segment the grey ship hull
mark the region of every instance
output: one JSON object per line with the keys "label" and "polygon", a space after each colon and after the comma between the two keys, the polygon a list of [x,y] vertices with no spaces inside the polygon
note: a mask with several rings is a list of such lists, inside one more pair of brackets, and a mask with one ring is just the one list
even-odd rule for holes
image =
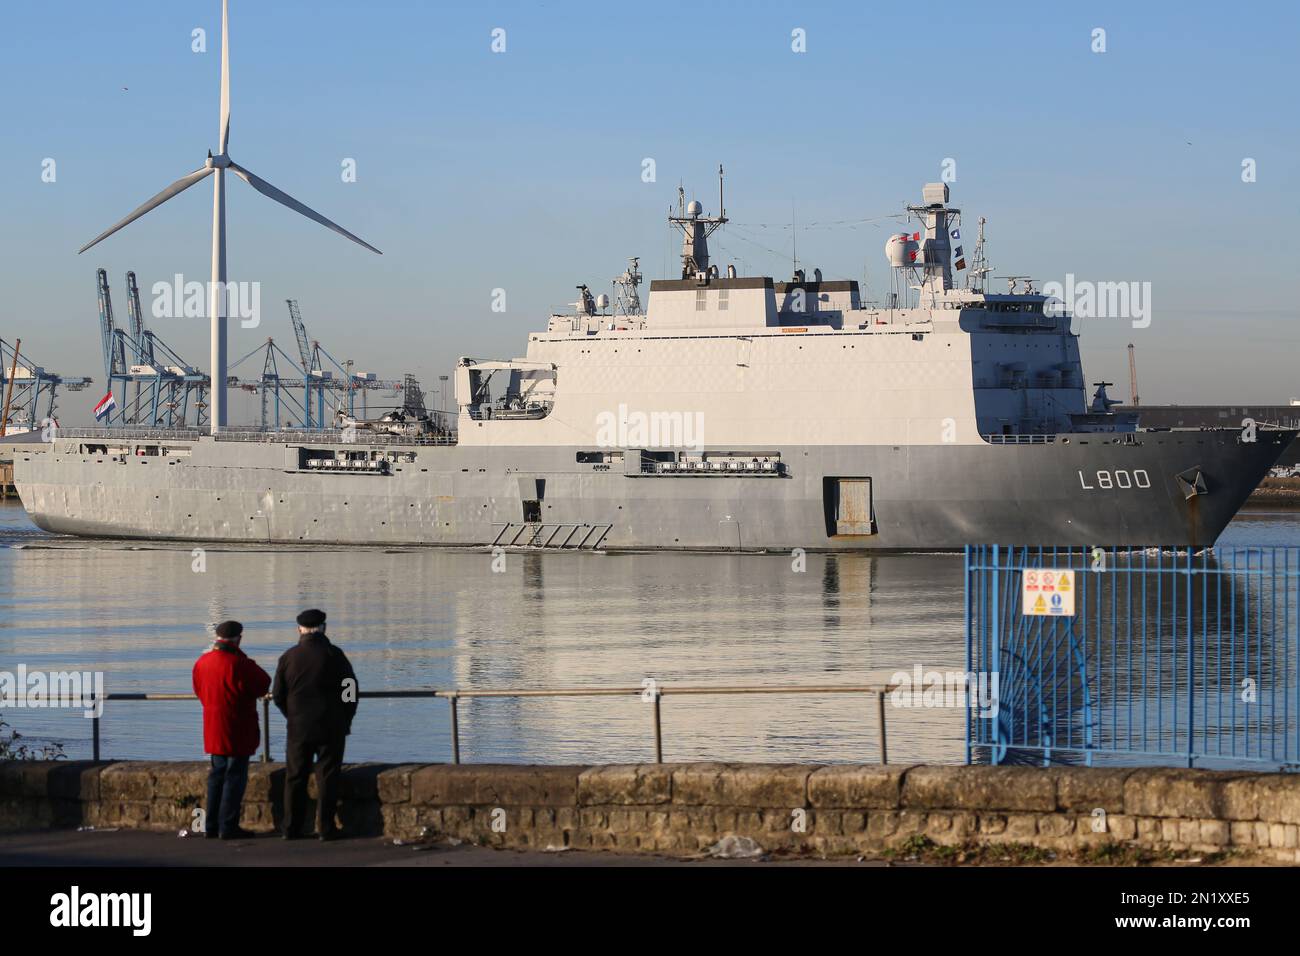
{"label": "grey ship hull", "polygon": [[[913,446],[786,447],[779,450],[782,474],[627,474],[621,465],[594,466],[576,461],[578,449],[310,443],[313,449],[378,450],[415,454],[383,475],[303,471],[297,443],[190,439],[188,458],[95,455],[73,438],[15,456],[15,485],[33,521],[48,532],[81,536],[207,542],[295,544],[699,550],[948,550],[979,542],[1058,545],[1212,545],[1296,432],[1261,430],[1255,443],[1243,443],[1237,430],[1059,435],[1050,443]],[[842,534],[833,499],[839,478],[871,478],[870,519],[857,529],[873,532]]]}

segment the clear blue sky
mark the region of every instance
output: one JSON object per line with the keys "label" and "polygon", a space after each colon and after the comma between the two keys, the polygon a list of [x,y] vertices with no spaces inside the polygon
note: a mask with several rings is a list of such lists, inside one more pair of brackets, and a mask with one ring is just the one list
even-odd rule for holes
{"label": "clear blue sky", "polygon": [[[713,210],[718,162],[727,166],[727,211],[741,228],[719,232],[714,256],[752,273],[788,274],[792,205],[801,224],[892,214],[955,158],[954,202],[965,210],[968,237],[978,215],[988,216],[989,254],[998,274],[1152,282],[1152,328],[1097,318],[1083,324],[1086,375],[1127,382],[1126,343],[1136,342],[1144,401],[1283,401],[1298,396],[1296,275],[1299,147],[1295,93],[1300,72],[1300,16],[1294,3],[656,3],[439,3],[410,0],[232,0],[233,158],[384,250],[377,258],[229,179],[230,278],[262,282],[263,327],[232,330],[232,358],[272,336],[293,354],[285,297],[299,298],[310,331],[335,355],[388,378],[413,370],[429,384],[460,355],[522,355],[526,334],[571,300],[580,281],[601,292],[634,254],[652,277],[674,267],[675,247],[662,220],[680,179]],[[207,280],[212,190],[203,183],[79,258],[76,249],[165,185],[201,164],[217,133],[220,4],[215,0],[9,1],[0,38],[0,282],[0,333],[50,369],[102,378],[93,270],[107,267],[125,321],[124,272],[134,268],[144,290],[175,273]],[[884,288],[886,223],[798,230],[800,263]],[[155,331],[195,363],[207,367],[207,325],[180,319],[154,322]],[[65,396],[61,411],[71,420],[103,393]],[[208,30],[208,53],[190,52],[193,28]],[[1257,160],[1258,182],[1241,182],[1242,158]],[[807,30],[807,53],[791,52],[792,29]],[[342,159],[357,160],[358,182],[341,181]],[[506,53],[490,52],[493,28],[506,29]],[[1091,52],[1093,28],[1106,29],[1107,53]],[[45,157],[57,160],[57,183],[40,181]],[[643,158],[657,161],[657,183],[641,182]],[[496,287],[507,289],[507,313],[490,311]]]}

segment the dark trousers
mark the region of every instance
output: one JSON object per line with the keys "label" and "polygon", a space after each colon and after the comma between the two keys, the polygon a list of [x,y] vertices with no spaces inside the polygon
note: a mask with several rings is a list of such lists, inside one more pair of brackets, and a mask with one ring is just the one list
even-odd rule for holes
{"label": "dark trousers", "polygon": [[242,801],[247,785],[250,756],[210,755],[211,765],[207,781],[207,799],[205,829],[208,834],[232,833],[239,825]]}
{"label": "dark trousers", "polygon": [[318,832],[323,834],[336,829],[334,821],[346,736],[338,735],[322,741],[290,736],[286,742],[285,808],[284,829],[286,833],[300,834],[305,821],[309,777],[312,771],[314,758],[318,789]]}

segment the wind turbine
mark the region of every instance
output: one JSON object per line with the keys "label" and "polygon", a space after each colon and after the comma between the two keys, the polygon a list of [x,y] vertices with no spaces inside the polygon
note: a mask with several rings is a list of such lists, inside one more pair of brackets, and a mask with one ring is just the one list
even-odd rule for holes
{"label": "wind turbine", "polygon": [[205,178],[213,176],[214,188],[211,277],[209,296],[209,311],[211,319],[211,360],[212,378],[210,417],[211,430],[214,435],[227,424],[227,304],[224,292],[227,279],[225,222],[225,173],[228,169],[262,194],[315,221],[377,254],[381,252],[358,237],[285,193],[231,160],[227,152],[230,124],[230,81],[228,25],[228,0],[222,0],[222,53],[218,155],[214,156],[210,150],[204,166],[178,180],[137,208],[126,217],[80,249],[81,253]]}

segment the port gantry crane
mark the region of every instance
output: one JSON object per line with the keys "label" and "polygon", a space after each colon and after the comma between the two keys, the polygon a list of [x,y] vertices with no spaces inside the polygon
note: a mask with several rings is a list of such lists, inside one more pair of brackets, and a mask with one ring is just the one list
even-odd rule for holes
{"label": "port gantry crane", "polygon": [[326,417],[325,394],[328,390],[336,395],[333,405],[336,411],[343,411],[350,417],[356,417],[356,396],[359,391],[362,397],[362,417],[366,416],[366,394],[370,391],[389,389],[395,392],[405,390],[406,382],[381,381],[372,373],[354,371],[351,359],[341,364],[316,340],[309,339],[297,300],[287,299],[289,314],[293,326],[306,386],[304,396],[306,415],[304,423],[307,427],[325,428],[332,424]]}
{"label": "port gantry crane", "polygon": [[[276,430],[297,425],[310,428],[310,381],[302,378],[287,378],[280,375],[278,356],[286,361],[292,369],[298,364],[277,345],[272,337],[264,343],[229,366],[232,373],[247,360],[258,354],[263,356],[261,377],[255,381],[244,381],[232,375],[227,386],[258,394],[260,398],[259,427],[263,430]],[[296,396],[301,391],[302,399]]]}
{"label": "port gantry crane", "polygon": [[85,377],[64,377],[37,365],[22,355],[17,343],[12,344],[0,337],[0,399],[8,395],[8,414],[0,431],[9,436],[22,431],[41,429],[47,423],[56,424],[57,392],[61,388],[71,391],[82,391],[92,383],[92,379]]}
{"label": "port gantry crane", "polygon": [[107,419],[108,426],[142,425],[175,428],[203,426],[207,420],[207,404],[205,397],[210,386],[210,377],[185,361],[159,337],[146,327],[134,271],[127,273],[129,333],[115,323],[107,272],[102,268],[97,271],[99,311],[105,373],[111,391],[122,403]]}
{"label": "port gantry crane", "polygon": [[[356,393],[362,396],[362,417],[365,417],[366,396],[371,391],[386,389],[405,395],[412,382],[418,395],[418,384],[412,375],[402,382],[379,380],[374,374],[353,371],[351,360],[339,364],[318,342],[309,338],[296,300],[286,300],[300,358],[294,360],[271,338],[229,366],[232,372],[255,356],[262,356],[262,370],[259,379],[244,380],[232,375],[227,385],[260,395],[259,427],[263,430],[287,428],[324,429],[334,427],[339,412],[355,419]],[[282,360],[288,367],[301,369],[302,377],[281,374]],[[325,396],[328,391],[336,397],[330,403],[334,416],[327,415]]]}

